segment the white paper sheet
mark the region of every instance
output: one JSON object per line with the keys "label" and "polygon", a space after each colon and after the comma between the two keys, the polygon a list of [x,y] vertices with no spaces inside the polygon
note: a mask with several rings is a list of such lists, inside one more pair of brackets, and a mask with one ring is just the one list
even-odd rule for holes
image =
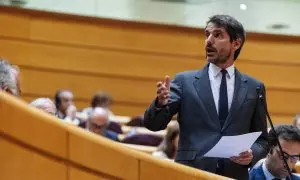
{"label": "white paper sheet", "polygon": [[249,150],[253,144],[261,134],[263,132],[252,132],[254,133],[249,133],[241,135],[233,136],[223,136],[217,144],[209,151],[203,156],[208,157],[214,157],[225,158],[229,158],[233,156],[237,156],[242,152]]}

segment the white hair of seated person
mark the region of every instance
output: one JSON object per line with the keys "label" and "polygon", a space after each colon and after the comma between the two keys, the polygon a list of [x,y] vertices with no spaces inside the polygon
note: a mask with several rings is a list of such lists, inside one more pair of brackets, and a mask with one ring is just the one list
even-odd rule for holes
{"label": "white hair of seated person", "polygon": [[17,79],[18,73],[19,73],[17,69],[10,65],[7,61],[0,59],[0,89],[1,89],[8,92],[12,94],[12,95],[19,96],[18,84]]}
{"label": "white hair of seated person", "polygon": [[[97,116],[102,116],[106,117],[107,120],[109,120],[109,113],[107,109],[99,107],[97,107],[93,109],[89,116],[88,120],[89,120],[94,117]],[[107,121],[107,125],[109,122],[110,121]]]}
{"label": "white hair of seated person", "polygon": [[109,122],[109,111],[108,113],[107,109],[99,107],[95,107],[97,108],[94,108],[92,112],[90,114],[88,118],[87,125],[86,127],[89,131],[90,129],[91,124],[90,126],[91,122],[92,124],[92,119],[95,118],[103,117],[103,119],[106,119],[105,125],[104,129],[101,130],[103,130],[108,126]]}
{"label": "white hair of seated person", "polygon": [[56,108],[53,102],[53,101],[48,98],[39,98],[35,100],[30,103],[30,105],[42,110],[52,115],[55,115],[56,111]]}

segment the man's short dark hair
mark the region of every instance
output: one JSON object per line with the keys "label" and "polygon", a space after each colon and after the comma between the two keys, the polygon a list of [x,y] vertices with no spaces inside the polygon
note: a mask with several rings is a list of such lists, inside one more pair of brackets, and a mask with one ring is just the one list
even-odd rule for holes
{"label": "man's short dark hair", "polygon": [[[292,125],[280,125],[276,127],[275,126],[275,130],[279,139],[284,139],[282,140],[296,142],[300,143],[300,130],[296,127]],[[271,129],[269,133],[269,143],[270,147],[278,146],[277,141],[273,130]]]}
{"label": "man's short dark hair", "polygon": [[207,25],[210,23],[212,23],[218,26],[224,28],[229,35],[231,43],[234,40],[241,39],[241,46],[235,51],[234,56],[234,60],[236,60],[238,56],[239,55],[245,40],[245,31],[242,24],[234,18],[228,15],[215,15],[211,17],[210,17],[208,21],[207,20]]}
{"label": "man's short dark hair", "polygon": [[92,108],[99,107],[105,107],[109,106],[112,102],[112,98],[110,94],[106,92],[98,92],[98,93],[94,95],[91,102],[91,106]]}
{"label": "man's short dark hair", "polygon": [[58,111],[60,109],[61,103],[61,94],[64,92],[71,92],[71,90],[65,89],[60,89],[56,91],[54,98],[54,102],[57,109]]}

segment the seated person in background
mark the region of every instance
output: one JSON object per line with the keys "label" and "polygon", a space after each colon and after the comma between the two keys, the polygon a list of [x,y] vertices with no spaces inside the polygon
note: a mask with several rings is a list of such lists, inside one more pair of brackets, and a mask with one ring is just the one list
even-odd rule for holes
{"label": "seated person in background", "polygon": [[94,133],[108,138],[115,141],[119,141],[118,138],[118,134],[109,130],[107,130],[107,128],[109,121],[109,114],[107,110],[103,108],[97,107],[91,112],[91,113],[88,118],[86,128],[90,131]]}
{"label": "seated person in background", "polygon": [[11,65],[5,60],[0,59],[0,89],[1,89],[15,96],[20,96],[21,94],[20,84],[19,77],[19,70],[17,66],[13,66]]}
{"label": "seated person in background", "polygon": [[297,113],[294,120],[294,126],[296,126],[299,130],[300,128],[300,113]]}
{"label": "seated person in background", "polygon": [[66,115],[67,108],[71,105],[73,105],[73,95],[71,91],[69,90],[58,90],[55,95],[55,104],[57,111],[57,117],[61,119],[67,118],[66,117],[67,113]]}
{"label": "seated person in background", "polygon": [[109,114],[109,117],[112,117],[113,115],[113,114],[110,110],[110,106],[112,102],[112,98],[111,97],[108,93],[104,92],[100,92],[96,94],[95,94],[92,99],[91,103],[91,107],[86,108],[81,112],[87,116],[92,112],[94,108],[99,107],[103,108],[107,110]]}
{"label": "seated person in background", "polygon": [[[286,170],[284,166],[284,162],[282,159],[279,148],[276,141],[273,130],[270,130],[269,135],[269,140],[270,150],[265,160],[260,164],[254,166],[249,173],[249,180],[271,180],[288,179],[289,174],[287,170]],[[300,130],[292,125],[283,125],[275,127],[275,130],[278,136],[282,149],[284,152],[284,158],[286,159],[289,166],[290,170],[292,170],[299,159],[300,151]],[[292,174],[291,180],[300,179],[299,175]]]}
{"label": "seated person in background", "polygon": [[54,116],[56,115],[56,108],[53,102],[48,98],[39,98],[35,100],[30,103],[30,105],[37,108],[42,110],[47,113],[48,113]]}
{"label": "seated person in background", "polygon": [[174,160],[175,158],[178,147],[179,137],[179,128],[178,124],[175,124],[167,128],[167,133],[160,145],[158,147],[157,151],[152,153],[153,156],[162,159],[167,159]]}
{"label": "seated person in background", "polygon": [[66,117],[64,119],[66,122],[77,126],[80,124],[80,120],[76,118],[77,109],[75,105],[71,105],[67,108],[66,113]]}

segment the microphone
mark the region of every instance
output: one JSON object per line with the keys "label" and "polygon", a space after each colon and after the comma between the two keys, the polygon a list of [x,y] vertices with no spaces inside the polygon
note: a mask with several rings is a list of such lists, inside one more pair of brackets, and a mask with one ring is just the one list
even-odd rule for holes
{"label": "microphone", "polygon": [[267,118],[272,130],[274,133],[275,138],[279,148],[282,159],[284,161],[284,165],[289,174],[289,179],[291,180],[291,171],[288,165],[287,161],[284,157],[284,153],[281,146],[279,141],[278,136],[273,125],[273,123],[270,116],[268,111],[267,109],[266,100],[263,93],[262,92],[261,87],[256,87],[257,97],[258,95],[259,100],[261,103],[263,107],[264,111],[267,116]]}

